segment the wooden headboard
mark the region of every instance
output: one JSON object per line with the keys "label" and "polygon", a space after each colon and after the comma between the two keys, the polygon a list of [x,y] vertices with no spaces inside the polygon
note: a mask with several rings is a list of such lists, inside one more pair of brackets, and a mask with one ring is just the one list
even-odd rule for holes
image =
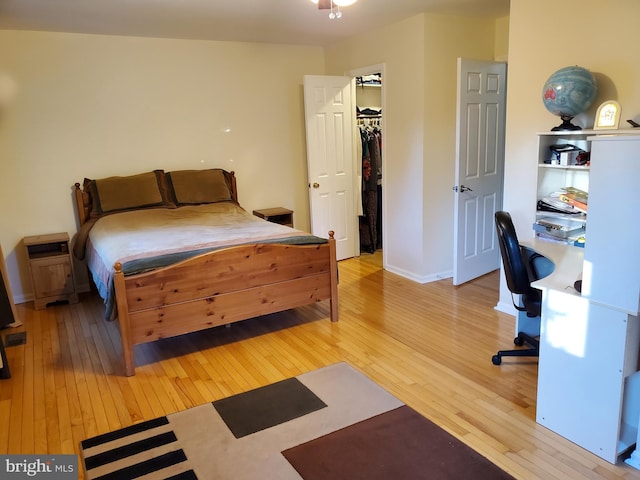
{"label": "wooden headboard", "polygon": [[[79,183],[75,183],[74,194],[79,224],[81,226],[87,222],[91,216],[93,205],[93,200],[90,192],[84,190],[83,186]],[[230,191],[232,200],[237,204],[238,202],[236,177],[233,171],[229,172],[223,169],[224,176]]]}

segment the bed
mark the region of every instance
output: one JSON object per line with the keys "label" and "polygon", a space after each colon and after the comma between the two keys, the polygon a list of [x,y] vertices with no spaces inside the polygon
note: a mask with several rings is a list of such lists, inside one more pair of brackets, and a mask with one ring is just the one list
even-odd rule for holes
{"label": "bed", "polygon": [[239,206],[234,173],[218,169],[166,172],[159,170],[131,176],[84,180],[83,185],[75,184],[75,199],[80,227],[74,245],[74,256],[86,262],[93,281],[105,304],[105,317],[119,321],[125,375],[135,375],[134,346],[154,341],[328,300],[331,321],[338,321],[336,246],[333,231],[325,239],[253,216]]}

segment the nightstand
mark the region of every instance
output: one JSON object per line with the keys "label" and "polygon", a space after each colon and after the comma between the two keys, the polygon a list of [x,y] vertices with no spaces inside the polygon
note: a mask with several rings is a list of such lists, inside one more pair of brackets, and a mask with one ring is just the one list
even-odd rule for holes
{"label": "nightstand", "polygon": [[276,208],[271,208],[256,210],[253,211],[253,215],[257,216],[266,220],[270,222],[288,226],[293,228],[293,211],[285,208],[279,207],[274,207]]}
{"label": "nightstand", "polygon": [[66,300],[70,303],[78,303],[78,297],[76,290],[69,244],[69,237],[67,233],[50,234],[24,237],[23,242],[26,249],[33,286],[35,308],[39,310],[44,309],[49,303]]}

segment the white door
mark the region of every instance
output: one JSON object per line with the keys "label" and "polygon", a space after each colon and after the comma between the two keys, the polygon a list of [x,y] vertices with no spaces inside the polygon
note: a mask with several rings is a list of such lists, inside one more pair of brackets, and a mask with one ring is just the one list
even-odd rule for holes
{"label": "white door", "polygon": [[335,231],[337,259],[342,260],[356,255],[356,233],[355,195],[353,177],[354,154],[353,149],[353,130],[355,126],[355,108],[352,101],[352,79],[347,77],[321,76],[304,76],[304,94],[307,146],[307,156],[311,225],[311,231],[314,235],[327,238],[329,230]]}
{"label": "white door", "polygon": [[454,285],[458,285],[499,268],[500,255],[494,225],[494,211],[501,209],[502,201],[506,104],[506,64],[502,63],[458,59],[458,87],[456,169],[454,191],[455,198],[454,227]]}

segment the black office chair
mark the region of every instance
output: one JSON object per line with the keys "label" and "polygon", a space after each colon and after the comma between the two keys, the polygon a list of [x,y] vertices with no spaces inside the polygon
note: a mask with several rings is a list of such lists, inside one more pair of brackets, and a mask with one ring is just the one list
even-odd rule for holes
{"label": "black office chair", "polygon": [[[507,285],[512,295],[512,302],[517,310],[525,312],[528,317],[539,317],[541,310],[541,291],[530,286],[532,281],[538,278],[535,271],[534,261],[537,254],[529,254],[526,249],[520,246],[510,214],[504,211],[496,211],[495,216],[495,222]],[[529,345],[528,349],[502,350],[492,357],[493,365],[500,365],[504,356],[539,356],[539,341],[535,338],[520,331],[514,341],[515,346]],[[513,298],[514,294],[520,295],[521,305],[517,304]]]}

